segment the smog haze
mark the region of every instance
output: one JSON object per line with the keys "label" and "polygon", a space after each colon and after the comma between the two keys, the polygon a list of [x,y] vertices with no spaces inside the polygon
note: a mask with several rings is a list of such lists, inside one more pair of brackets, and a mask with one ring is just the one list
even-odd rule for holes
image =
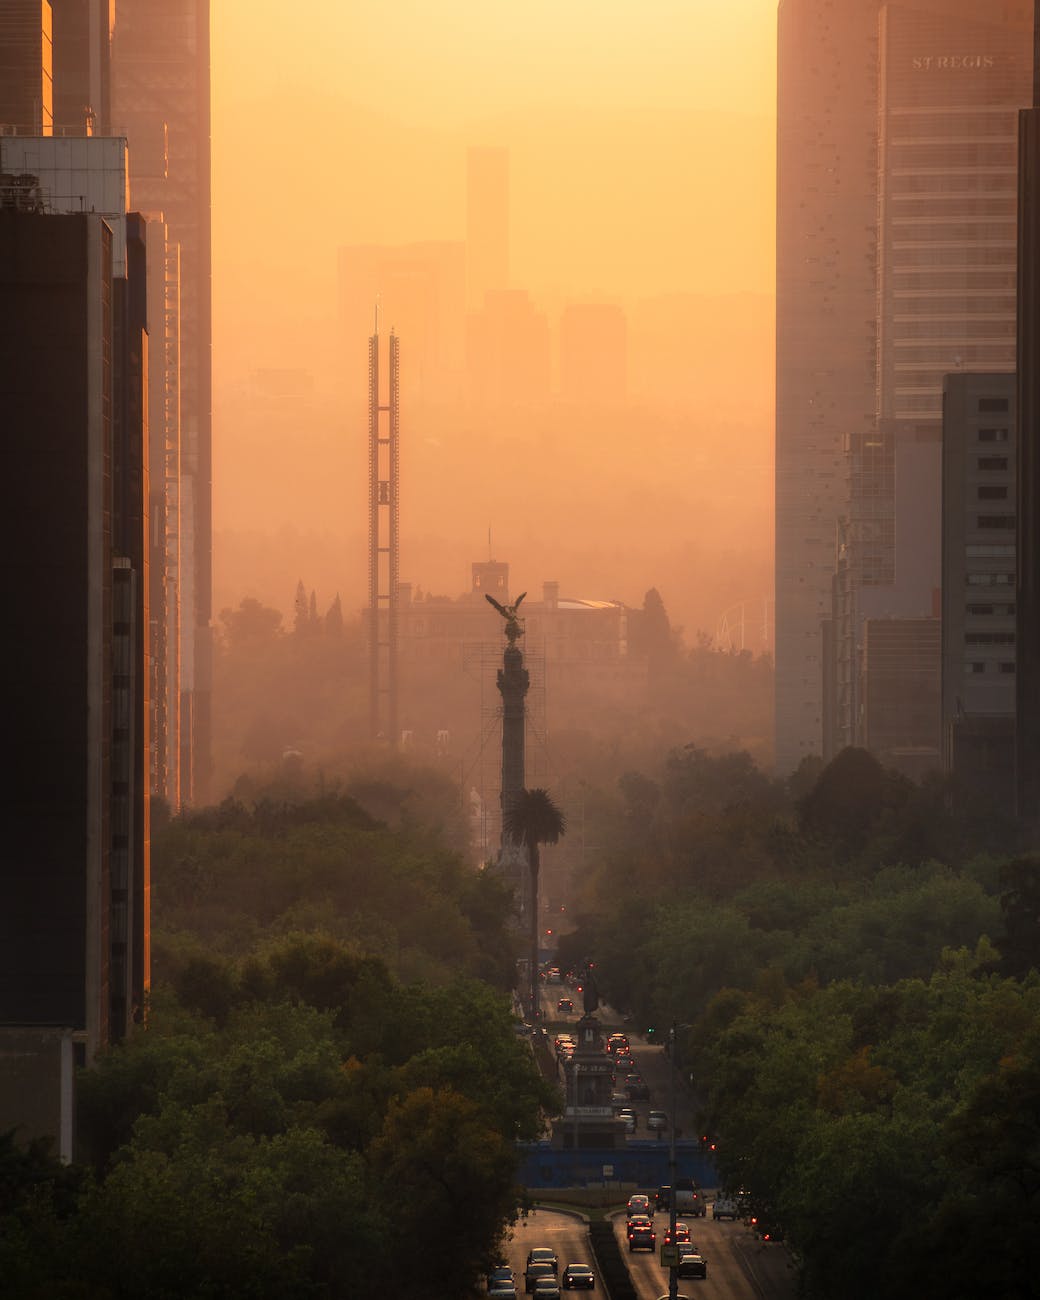
{"label": "smog haze", "polygon": [[[639,604],[651,585],[662,591],[674,623],[714,634],[727,609],[744,601],[759,626],[771,588],[776,0],[664,0],[657,4],[545,0],[513,6],[456,0],[341,5],[330,0],[293,11],[271,0],[236,0],[213,7],[214,612],[252,596],[288,614],[299,579],[326,605],[339,593],[348,614],[366,601],[366,345],[377,303],[401,342],[401,579],[451,597],[467,590],[471,560],[508,560],[516,590],[555,580],[567,594]],[[505,170],[507,269],[475,283],[482,159]]]}

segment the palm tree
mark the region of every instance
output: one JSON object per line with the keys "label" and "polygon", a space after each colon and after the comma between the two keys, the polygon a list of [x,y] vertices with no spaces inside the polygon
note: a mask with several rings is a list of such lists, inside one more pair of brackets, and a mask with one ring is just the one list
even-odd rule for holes
{"label": "palm tree", "polygon": [[522,789],[512,800],[503,815],[503,831],[510,840],[527,846],[530,865],[530,993],[532,1022],[536,1018],[538,1003],[537,995],[539,934],[538,907],[538,885],[540,865],[540,845],[545,844],[556,844],[566,831],[566,821],[564,815],[544,788]]}

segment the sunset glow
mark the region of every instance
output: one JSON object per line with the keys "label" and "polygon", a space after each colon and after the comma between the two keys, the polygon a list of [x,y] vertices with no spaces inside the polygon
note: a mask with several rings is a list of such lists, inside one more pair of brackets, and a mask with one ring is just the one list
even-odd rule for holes
{"label": "sunset glow", "polygon": [[[351,388],[344,359],[364,351],[364,338],[346,335],[337,272],[340,248],[465,239],[467,147],[492,144],[509,150],[510,288],[524,290],[549,327],[553,369],[548,402],[511,421],[463,403],[454,410],[405,400],[402,416],[402,578],[454,596],[466,588],[468,562],[484,553],[492,517],[495,549],[522,582],[556,578],[575,593],[638,602],[651,584],[661,588],[678,623],[712,631],[725,606],[768,594],[770,549],[775,83],[775,0],[653,5],[532,2],[518,8],[466,1],[310,5],[288,24],[284,5],[236,2],[213,6],[213,113],[215,608],[236,604],[247,593],[287,610],[298,579],[354,608],[364,600],[362,393]],[[614,303],[628,319],[628,402],[596,413],[558,410],[560,322],[568,303]],[[301,398],[281,407],[256,389],[258,373],[304,372]],[[401,331],[404,376],[417,351],[402,322],[385,321]]]}

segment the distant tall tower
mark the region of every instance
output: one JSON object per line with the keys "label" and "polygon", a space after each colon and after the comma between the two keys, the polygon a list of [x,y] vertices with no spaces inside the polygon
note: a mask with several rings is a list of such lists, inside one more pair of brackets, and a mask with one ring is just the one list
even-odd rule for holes
{"label": "distant tall tower", "polygon": [[1019,113],[1017,405],[1018,421],[1016,651],[1016,790],[1018,815],[1034,820],[1040,815],[1040,0],[1036,1],[1034,25],[1034,66],[1032,107]]}
{"label": "distant tall tower", "polygon": [[399,579],[399,340],[392,331],[389,337],[386,401],[381,400],[380,371],[380,338],[378,330],[369,338],[369,616],[370,688],[370,737],[396,746],[398,738],[398,611]]}
{"label": "distant tall tower", "polygon": [[467,152],[467,198],[466,221],[467,269],[467,302],[470,311],[480,309],[487,291],[506,289],[509,284],[509,155],[507,149],[500,147],[472,147]]}

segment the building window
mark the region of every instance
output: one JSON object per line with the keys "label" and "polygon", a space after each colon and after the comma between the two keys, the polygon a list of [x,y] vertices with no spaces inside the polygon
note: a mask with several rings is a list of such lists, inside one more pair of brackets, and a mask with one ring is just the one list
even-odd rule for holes
{"label": "building window", "polygon": [[977,517],[977,528],[984,529],[1015,530],[1015,516],[1011,514],[1003,514],[1001,515],[981,515]]}
{"label": "building window", "polygon": [[1014,558],[1016,548],[1012,545],[991,545],[975,544],[966,546],[966,555],[968,559],[979,558]]}
{"label": "building window", "polygon": [[1007,442],[1009,437],[1009,432],[1008,428],[980,428],[978,432],[978,438],[980,442]]}
{"label": "building window", "polygon": [[991,615],[994,611],[994,606],[989,604],[976,604],[972,603],[967,605],[967,613],[973,615]]}
{"label": "building window", "polygon": [[993,470],[1006,471],[1010,465],[1006,456],[982,456],[977,459],[977,468],[981,471]]}
{"label": "building window", "polygon": [[1002,674],[1014,674],[1016,670],[1016,666],[1014,662],[1002,661],[999,664],[999,672]]}
{"label": "building window", "polygon": [[977,497],[981,500],[1006,500],[1008,496],[1008,487],[1000,485],[984,485],[977,488]]}
{"label": "building window", "polygon": [[969,661],[966,665],[966,669],[969,674],[975,675],[984,673],[985,669],[985,665],[984,661]]}
{"label": "building window", "polygon": [[983,397],[978,400],[978,408],[979,412],[1005,412],[1009,410],[1009,402],[1007,398]]}
{"label": "building window", "polygon": [[1016,635],[1012,632],[986,632],[984,633],[965,633],[965,643],[969,645],[1014,645]]}
{"label": "building window", "polygon": [[1014,584],[1014,575],[1007,573],[968,573],[967,578],[967,584],[974,586],[1010,586]]}

